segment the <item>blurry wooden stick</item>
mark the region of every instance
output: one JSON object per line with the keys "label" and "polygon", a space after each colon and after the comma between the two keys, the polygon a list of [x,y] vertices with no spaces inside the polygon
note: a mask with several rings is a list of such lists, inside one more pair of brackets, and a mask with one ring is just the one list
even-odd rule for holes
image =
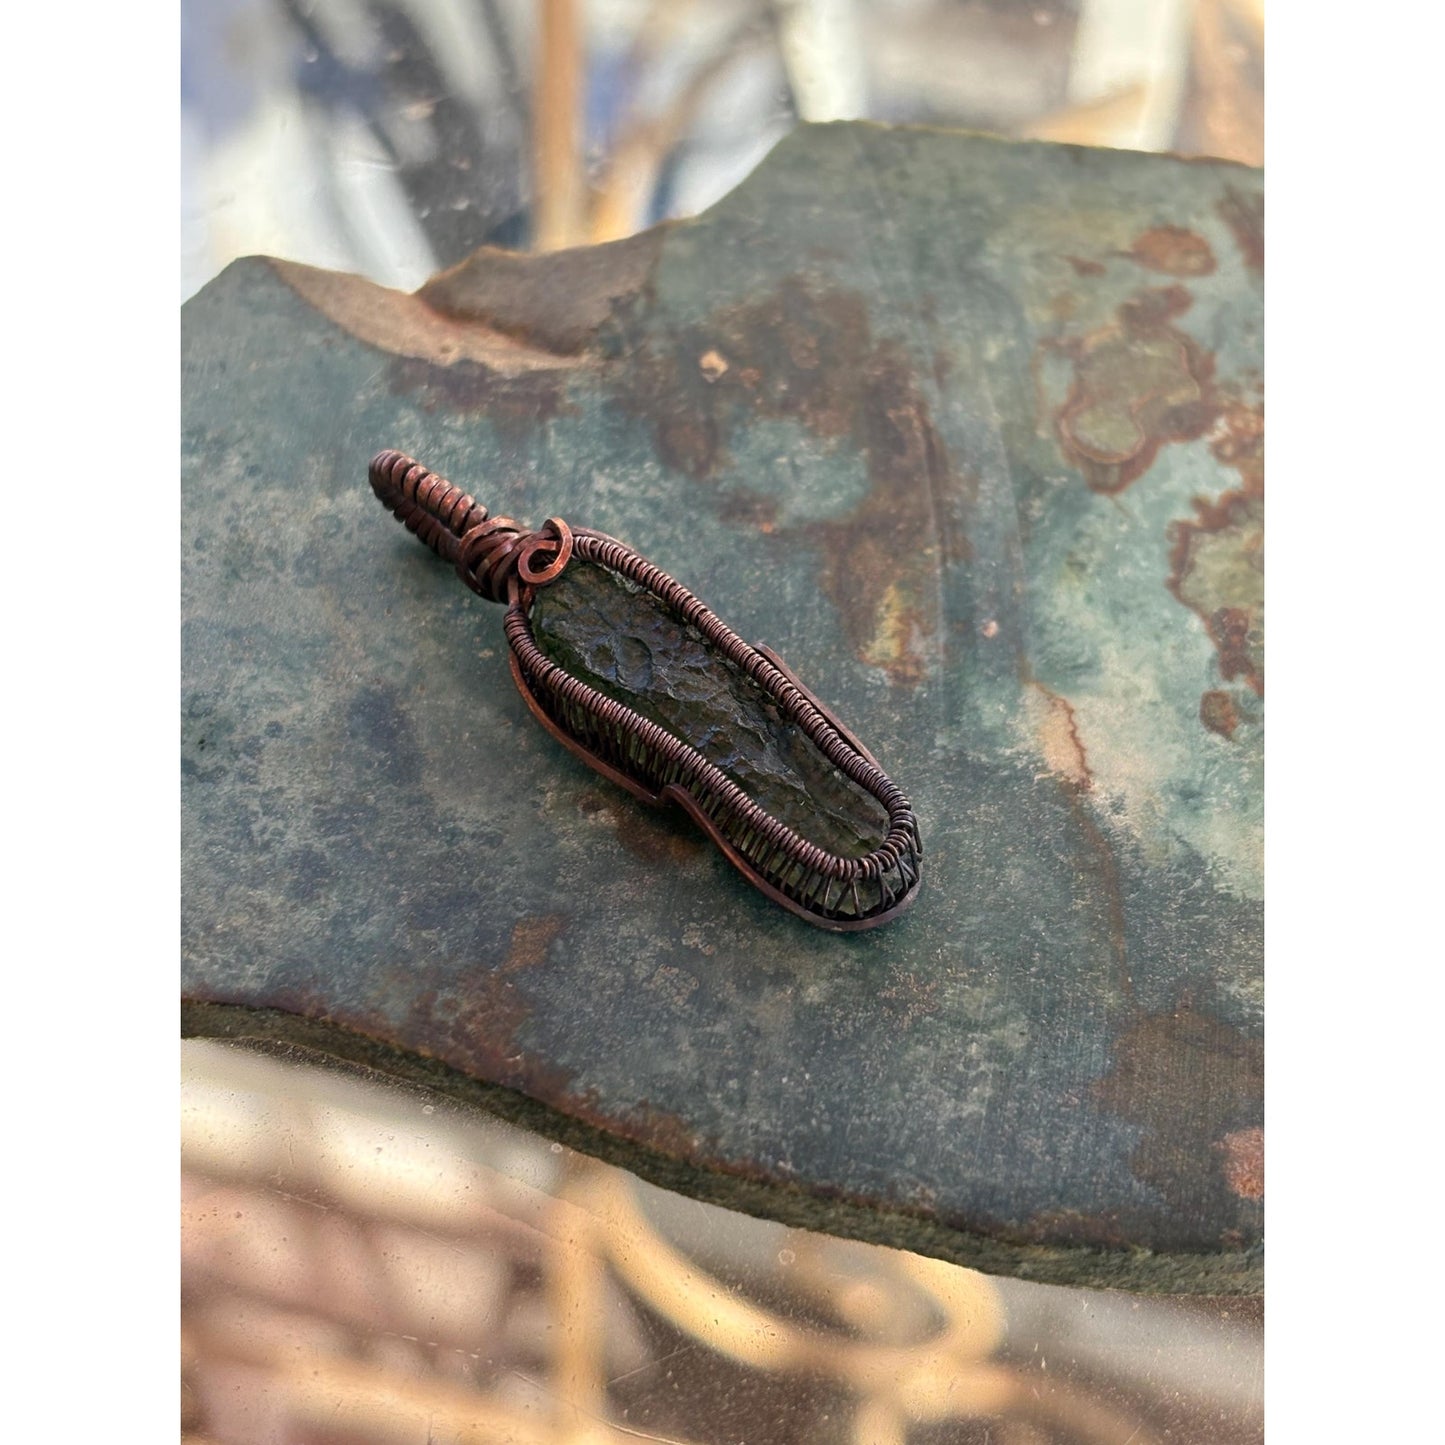
{"label": "blurry wooden stick", "polygon": [[855,1339],[798,1324],[740,1296],[681,1254],[646,1221],[624,1177],[598,1171],[589,1197],[616,1273],[648,1306],[708,1348],[741,1363],[772,1372],[807,1371],[833,1377],[863,1395],[882,1394],[916,1420],[955,1414],[997,1414],[1016,1397],[1018,1382],[1010,1372],[984,1363],[1003,1335],[1003,1312],[995,1286],[976,1272],[901,1252],[891,1253],[898,1271],[927,1292],[944,1325],[939,1333],[914,1345],[893,1345]]}
{"label": "blurry wooden stick", "polygon": [[534,250],[549,251],[576,245],[583,239],[585,184],[582,161],[582,46],[577,0],[540,0],[540,18],[536,56],[536,102],[534,112]]}
{"label": "blurry wooden stick", "polygon": [[647,224],[646,208],[655,187],[658,174],[670,151],[684,138],[714,81],[748,50],[749,41],[763,37],[754,17],[749,14],[728,34],[715,52],[699,65],[662,112],[654,116],[631,116],[614,146],[598,184],[592,210],[588,238],[593,244],[629,236]]}
{"label": "blurry wooden stick", "polygon": [[[1263,97],[1246,76],[1244,66],[1251,59],[1250,44],[1255,41],[1262,48],[1262,23],[1254,28],[1247,6],[1225,5],[1219,0],[1197,0],[1194,13],[1193,64],[1196,108],[1200,133],[1196,147],[1205,153],[1254,165],[1264,164],[1264,126]],[[1252,61],[1260,63],[1257,49]]]}
{"label": "blurry wooden stick", "polygon": [[593,1439],[595,1421],[605,1418],[608,1409],[604,1375],[604,1334],[607,1317],[606,1279],[595,1222],[587,1209],[585,1184],[573,1179],[564,1187],[551,1215],[547,1233],[554,1240],[547,1269],[549,1304],[557,1328],[552,1368],[553,1389],[560,1406],[559,1442],[584,1442]]}

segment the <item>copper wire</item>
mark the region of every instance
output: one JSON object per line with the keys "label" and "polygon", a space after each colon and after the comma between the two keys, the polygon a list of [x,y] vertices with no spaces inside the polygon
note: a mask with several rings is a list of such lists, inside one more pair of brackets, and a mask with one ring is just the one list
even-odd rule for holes
{"label": "copper wire", "polygon": [[[751,880],[782,904],[825,927],[859,928],[883,921],[910,900],[920,880],[922,849],[917,820],[906,794],[848,738],[821,706],[775,664],[735,633],[680,583],[615,538],[549,517],[541,529],[527,530],[509,518],[492,518],[473,498],[398,451],[383,451],[370,464],[370,479],[377,496],[404,525],[453,566],[470,589],[507,607],[503,628],[526,690],[548,724],[596,765],[643,785],[656,802],[668,795],[684,803]],[[559,578],[575,556],[612,571],[647,591],[707,641],[729,664],[756,680],[786,718],[803,732],[834,768],[873,796],[887,813],[888,831],[880,843],[862,858],[828,852],[758,805],[737,783],[683,739],[563,670],[542,651],[531,628],[530,610],[535,591]]]}

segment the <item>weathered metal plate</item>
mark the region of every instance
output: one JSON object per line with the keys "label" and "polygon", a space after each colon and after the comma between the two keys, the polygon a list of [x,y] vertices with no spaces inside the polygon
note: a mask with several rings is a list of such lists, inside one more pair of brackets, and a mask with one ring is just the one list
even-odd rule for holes
{"label": "weathered metal plate", "polygon": [[[739,191],[701,218],[598,251],[536,259],[480,254],[414,298],[278,262],[237,263],[184,311],[183,985],[188,1030],[298,1038],[443,1084],[677,1188],[802,1223],[1035,1278],[1157,1289],[1257,1290],[1262,1243],[1262,440],[1259,174],[1232,166],[848,124],[796,132]],[[509,679],[499,617],[382,513],[366,485],[366,460],[388,444],[420,456],[498,511],[534,522],[554,513],[623,538],[699,594],[747,639],[772,644],[912,796],[925,838],[925,885],[911,913],[870,935],[819,934],[759,897],[682,819],[650,812],[588,771],[535,725]]]}

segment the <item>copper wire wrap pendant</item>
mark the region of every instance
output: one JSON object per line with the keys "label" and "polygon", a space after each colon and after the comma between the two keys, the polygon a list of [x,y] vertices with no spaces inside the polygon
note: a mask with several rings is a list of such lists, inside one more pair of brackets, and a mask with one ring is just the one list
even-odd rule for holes
{"label": "copper wire wrap pendant", "polygon": [[[675,803],[687,811],[741,873],[767,896],[812,924],[834,932],[873,928],[900,913],[915,897],[921,877],[921,840],[910,802],[857,739],[810,693],[773,652],[748,644],[675,580],[617,539],[552,518],[533,530],[505,517],[493,517],[469,495],[399,451],[385,450],[372,459],[368,473],[375,494],[400,522],[454,567],[469,589],[507,608],[503,624],[514,680],[531,710],[548,731],[599,772],[649,804]],[[573,676],[544,653],[534,634],[530,615],[537,592],[557,580],[575,559],[599,565],[651,594],[676,620],[693,630],[727,663],[759,684],[786,723],[796,727],[836,770],[870,795],[887,815],[887,835],[864,857],[845,856],[822,848],[761,807],[738,783],[682,738]]]}

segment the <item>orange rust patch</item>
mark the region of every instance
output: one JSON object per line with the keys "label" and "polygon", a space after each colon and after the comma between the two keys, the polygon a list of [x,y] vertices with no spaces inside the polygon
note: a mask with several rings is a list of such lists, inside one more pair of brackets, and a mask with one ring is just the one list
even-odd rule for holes
{"label": "orange rust patch", "polygon": [[1191,298],[1182,286],[1141,291],[1117,308],[1117,323],[1074,341],[1045,343],[1071,357],[1075,366],[1072,387],[1055,420],[1056,433],[1067,459],[1079,468],[1091,488],[1106,495],[1120,492],[1147,471],[1163,445],[1202,437],[1213,427],[1219,410],[1213,386],[1214,358],[1172,322],[1190,308]]}
{"label": "orange rust patch", "polygon": [[[868,461],[871,490],[849,514],[805,529],[819,540],[824,555],[822,587],[837,608],[859,659],[881,668],[895,685],[911,687],[923,680],[939,623],[938,578],[943,564],[968,558],[969,546],[933,502],[951,490],[952,478],[945,448],[933,425],[926,399],[917,392],[901,349],[886,343],[874,348],[852,424],[853,435]],[[937,532],[926,527],[929,519],[938,522]]]}
{"label": "orange rust patch", "polygon": [[500,972],[511,973],[534,967],[545,962],[549,948],[564,926],[562,915],[551,914],[520,919],[514,926],[507,955]]}
{"label": "orange rust patch", "polygon": [[1150,288],[1136,293],[1121,303],[1117,311],[1119,321],[1126,331],[1138,334],[1163,326],[1187,313],[1192,305],[1192,297],[1186,288],[1176,285],[1159,288]]}
{"label": "orange rust patch", "polygon": [[1102,912],[1101,921],[1108,934],[1115,972],[1115,984],[1122,999],[1132,1000],[1134,993],[1128,962],[1123,893],[1117,857],[1089,799],[1095,784],[1071,702],[1036,680],[1026,662],[1021,665],[1026,714],[1036,748],[1051,775],[1059,780],[1082,846],[1075,850],[1077,874],[1087,895]]}
{"label": "orange rust patch", "polygon": [[1128,255],[1139,264],[1149,269],[1179,277],[1196,277],[1211,274],[1216,270],[1216,261],[1207,240],[1184,228],[1166,225],[1153,228],[1141,234],[1135,241]]}
{"label": "orange rust patch", "polygon": [[1096,277],[1105,274],[1107,268],[1102,262],[1067,254],[1064,258],[1078,275],[1082,277]]}
{"label": "orange rust patch", "polygon": [[1232,739],[1239,722],[1239,715],[1232,697],[1224,691],[1212,690],[1202,694],[1200,706],[1200,720],[1206,728],[1228,739]]}
{"label": "orange rust patch", "polygon": [[1216,1146],[1223,1155],[1221,1167],[1228,1186],[1240,1198],[1259,1201],[1264,1195],[1264,1129],[1257,1126],[1228,1133]]}
{"label": "orange rust patch", "polygon": [[1076,715],[1072,706],[1066,699],[1036,681],[1028,683],[1042,699],[1044,706],[1036,718],[1034,729],[1039,751],[1050,771],[1061,777],[1080,790],[1092,789],[1093,781],[1085,750],[1078,731]]}

